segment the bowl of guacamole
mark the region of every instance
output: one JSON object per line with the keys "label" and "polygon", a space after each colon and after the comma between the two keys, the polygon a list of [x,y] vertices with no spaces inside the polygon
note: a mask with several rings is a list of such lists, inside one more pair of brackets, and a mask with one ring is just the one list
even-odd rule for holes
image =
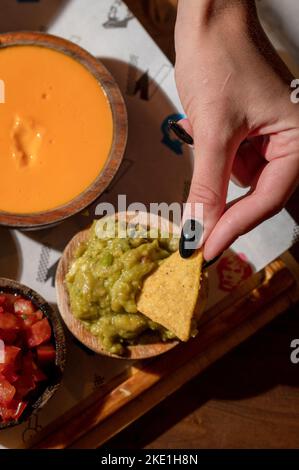
{"label": "bowl of guacamole", "polygon": [[153,273],[168,258],[178,250],[179,237],[168,233],[166,237],[158,228],[155,232],[145,226],[133,225],[127,221],[116,221],[103,236],[101,221],[95,221],[90,228],[80,233],[72,239],[60,261],[57,273],[57,280],[56,284],[59,308],[67,325],[79,340],[95,351],[117,357],[133,357],[137,346],[143,349],[142,355],[152,356],[157,354],[164,344],[163,351],[169,349],[178,343],[177,335],[139,312],[137,306],[137,301],[145,279]]}

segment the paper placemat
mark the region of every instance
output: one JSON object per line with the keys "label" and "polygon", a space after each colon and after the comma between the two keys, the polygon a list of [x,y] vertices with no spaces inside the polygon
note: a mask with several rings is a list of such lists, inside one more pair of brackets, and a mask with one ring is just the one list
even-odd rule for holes
{"label": "paper placemat", "polygon": [[[50,302],[56,303],[54,280],[59,258],[66,244],[75,233],[88,226],[94,216],[95,205],[101,201],[116,203],[118,194],[126,194],[128,203],[139,201],[147,205],[152,202],[184,202],[188,194],[192,172],[193,158],[189,149],[168,133],[167,122],[170,117],[180,117],[182,110],[175,87],[173,67],[121,0],[68,0],[40,0],[36,2],[23,2],[1,0],[0,31],[31,29],[43,30],[75,42],[102,60],[115,77],[125,97],[129,119],[129,134],[127,150],[120,169],[110,186],[95,204],[86,211],[50,229],[33,232],[0,229],[0,275],[16,279],[36,290]],[[25,447],[41,429],[126,368],[130,366],[131,361],[119,361],[98,356],[80,345],[71,335],[67,334],[67,364],[62,386],[42,411],[36,413],[23,425],[0,432],[0,448]],[[212,270],[209,307],[218,302],[241,282],[260,270],[293,244],[297,231],[293,220],[285,210],[238,240]],[[229,189],[229,200],[238,197],[245,192],[231,183]]]}

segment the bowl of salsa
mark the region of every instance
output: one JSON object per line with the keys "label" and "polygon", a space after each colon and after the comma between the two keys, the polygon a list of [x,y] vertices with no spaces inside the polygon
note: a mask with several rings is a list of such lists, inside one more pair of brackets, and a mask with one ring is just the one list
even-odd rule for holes
{"label": "bowl of salsa", "polygon": [[29,288],[17,282],[4,278],[0,278],[0,430],[9,427],[19,424],[25,420],[36,410],[41,409],[53,395],[60,384],[65,365],[65,339],[62,325],[57,312],[41,296]]}

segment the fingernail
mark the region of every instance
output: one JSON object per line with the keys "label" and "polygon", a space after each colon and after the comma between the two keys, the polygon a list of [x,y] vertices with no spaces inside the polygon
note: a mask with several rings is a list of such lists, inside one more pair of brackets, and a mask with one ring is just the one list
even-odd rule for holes
{"label": "fingernail", "polygon": [[199,221],[192,219],[188,219],[184,224],[181,234],[179,245],[179,252],[182,258],[187,258],[191,257],[195,250],[197,249],[202,236],[203,228]]}
{"label": "fingernail", "polygon": [[193,145],[194,143],[193,139],[178,122],[173,120],[169,120],[168,123],[168,127],[174,132],[177,137],[185,143],[189,145]]}
{"label": "fingernail", "polygon": [[219,255],[208,261],[206,261],[204,260],[202,267],[204,269],[205,269],[212,265],[213,264],[222,256],[223,252],[219,254]]}

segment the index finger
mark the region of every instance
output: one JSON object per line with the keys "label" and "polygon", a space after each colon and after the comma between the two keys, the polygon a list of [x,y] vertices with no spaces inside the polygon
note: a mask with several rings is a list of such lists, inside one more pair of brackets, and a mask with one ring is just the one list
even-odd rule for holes
{"label": "index finger", "polygon": [[271,160],[262,171],[255,189],[250,195],[246,196],[231,206],[222,216],[211,233],[206,242],[204,249],[204,255],[207,260],[212,259],[228,247],[241,235],[248,232],[262,222],[280,211],[297,186],[299,179],[299,155],[292,155]]}

